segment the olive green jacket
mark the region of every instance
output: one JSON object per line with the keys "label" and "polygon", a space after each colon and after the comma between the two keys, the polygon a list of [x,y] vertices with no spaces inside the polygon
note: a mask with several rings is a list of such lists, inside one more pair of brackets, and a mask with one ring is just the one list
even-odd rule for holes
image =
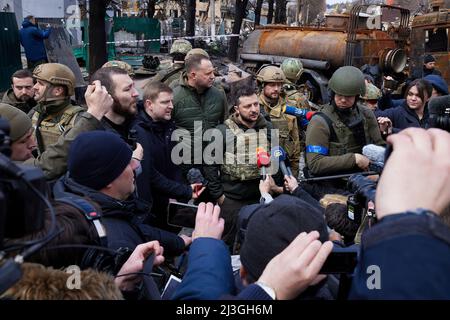
{"label": "olive green jacket", "polygon": [[9,89],[4,95],[2,99],[2,103],[5,103],[15,107],[21,110],[26,113],[28,113],[35,105],[36,107],[36,102],[33,98],[25,102],[23,101],[19,101],[16,97],[13,91],[13,89]]}
{"label": "olive green jacket", "polygon": [[[329,175],[338,174],[346,172],[359,171],[355,158],[355,153],[360,153],[363,146],[358,144],[352,134],[347,134],[343,139],[339,132],[347,132],[347,128],[342,121],[333,122],[333,129],[342,139],[338,141],[331,141],[331,135],[329,127],[325,119],[321,116],[315,115],[308,124],[306,135],[306,164],[308,168],[313,175]],[[385,143],[381,136],[377,121],[372,111],[365,107],[360,106],[354,107],[348,117],[363,117],[364,126],[364,130],[366,138],[366,144],[384,145]],[[335,119],[339,117],[332,105],[326,105],[320,110],[331,119]],[[318,152],[311,152],[315,149]]]}
{"label": "olive green jacket", "polygon": [[67,170],[67,162],[70,145],[80,133],[96,130],[103,130],[101,122],[87,112],[85,112],[78,115],[77,119],[74,126],[63,133],[59,138],[56,144],[49,145],[43,153],[38,156],[38,158],[33,158],[26,161],[25,164],[33,165],[42,168],[47,180],[53,180],[58,178],[64,174]]}

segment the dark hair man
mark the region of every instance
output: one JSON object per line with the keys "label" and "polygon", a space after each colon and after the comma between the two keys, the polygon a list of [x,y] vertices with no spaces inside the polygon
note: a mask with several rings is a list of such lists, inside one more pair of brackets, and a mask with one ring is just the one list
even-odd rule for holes
{"label": "dark hair man", "polygon": [[203,135],[206,130],[214,128],[228,117],[228,108],[225,93],[213,86],[215,77],[213,64],[211,63],[210,59],[202,55],[193,55],[186,60],[185,71],[182,75],[182,80],[179,85],[174,88],[174,107],[172,115],[177,127],[187,130],[191,139],[184,139],[179,142],[182,147],[184,159],[184,152],[190,151],[190,157],[180,165],[184,175],[194,166],[203,171],[206,179],[208,179],[204,171],[207,166],[203,160],[195,157],[196,154],[202,154],[207,143],[202,141]]}
{"label": "dark hair man", "polygon": [[3,95],[2,102],[13,106],[27,113],[36,105],[36,101],[34,99],[34,84],[35,84],[32,73],[27,69],[23,69],[15,72],[11,77],[11,88]]}

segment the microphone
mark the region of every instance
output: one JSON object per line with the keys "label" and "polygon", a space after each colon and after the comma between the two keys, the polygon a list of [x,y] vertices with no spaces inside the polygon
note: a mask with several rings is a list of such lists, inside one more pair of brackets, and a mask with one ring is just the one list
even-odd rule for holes
{"label": "microphone", "polygon": [[362,154],[367,157],[370,161],[369,169],[378,173],[381,173],[384,167],[385,159],[385,154],[386,148],[372,144],[370,144],[363,147],[363,149]]}
{"label": "microphone", "polygon": [[287,167],[286,163],[288,160],[287,155],[285,151],[281,146],[277,146],[277,147],[272,148],[272,158],[279,161],[281,172],[282,170],[283,175],[292,176],[292,172],[290,166],[288,165]]}
{"label": "microphone", "polygon": [[291,106],[286,106],[284,111],[285,111],[286,114],[292,115],[302,119],[302,126],[306,126],[309,122],[312,117],[316,112],[317,111],[309,111],[306,109],[302,109]]}
{"label": "microphone", "polygon": [[256,150],[257,154],[257,165],[260,170],[262,176],[262,180],[265,180],[267,174],[266,172],[266,168],[270,166],[270,156],[268,152],[263,148],[262,147],[258,147]]}

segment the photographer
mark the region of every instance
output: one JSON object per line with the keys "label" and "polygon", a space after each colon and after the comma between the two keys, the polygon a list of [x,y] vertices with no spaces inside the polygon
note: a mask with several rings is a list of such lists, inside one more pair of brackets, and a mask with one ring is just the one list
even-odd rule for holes
{"label": "photographer", "polygon": [[[363,234],[359,265],[356,270],[350,298],[355,299],[450,299],[450,230],[439,217],[450,204],[450,160],[448,156],[450,149],[450,134],[438,129],[425,130],[410,128],[388,138],[388,142],[393,145],[393,151],[387,162],[377,188],[376,203],[377,217],[380,222]],[[379,268],[379,286],[375,283],[375,290],[368,287],[371,265]]]}

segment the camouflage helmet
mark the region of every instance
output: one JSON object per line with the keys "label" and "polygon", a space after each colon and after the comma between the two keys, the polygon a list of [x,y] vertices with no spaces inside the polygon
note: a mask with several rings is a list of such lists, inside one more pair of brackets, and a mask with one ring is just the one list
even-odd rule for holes
{"label": "camouflage helmet", "polygon": [[47,63],[39,65],[34,69],[33,73],[33,77],[39,80],[48,82],[53,85],[60,86],[66,86],[68,90],[68,96],[74,95],[74,90],[76,82],[75,76],[71,69],[66,66],[62,64],[56,63]]}
{"label": "camouflage helmet", "polygon": [[352,66],[345,66],[341,67],[334,72],[328,84],[329,88],[335,93],[339,95],[346,96],[359,96],[365,94],[365,82],[363,73],[357,68]]}
{"label": "camouflage helmet", "polygon": [[171,47],[170,52],[171,55],[175,53],[178,53],[186,55],[192,48],[192,47],[191,43],[187,40],[183,39],[179,39],[174,41]]}
{"label": "camouflage helmet", "polygon": [[117,67],[126,71],[130,77],[133,77],[135,74],[133,69],[131,65],[126,62],[117,60],[113,60],[105,63],[102,67],[102,68],[109,67]]}
{"label": "camouflage helmet", "polygon": [[193,55],[201,55],[209,59],[210,57],[208,53],[204,50],[200,48],[193,48],[187,53],[185,57],[185,61],[190,57]]}
{"label": "camouflage helmet", "polygon": [[287,58],[289,59],[285,59],[281,65],[281,69],[284,73],[287,79],[293,82],[296,82],[300,77],[303,72],[303,66],[300,60],[299,59],[291,58]]}
{"label": "camouflage helmet", "polygon": [[256,77],[257,81],[261,83],[282,82],[286,82],[286,78],[284,73],[281,68],[271,65],[263,67],[259,70]]}
{"label": "camouflage helmet", "polygon": [[370,83],[368,83],[367,82],[366,87],[365,95],[360,95],[360,98],[364,100],[377,100],[382,96],[381,91],[381,90],[374,85]]}

